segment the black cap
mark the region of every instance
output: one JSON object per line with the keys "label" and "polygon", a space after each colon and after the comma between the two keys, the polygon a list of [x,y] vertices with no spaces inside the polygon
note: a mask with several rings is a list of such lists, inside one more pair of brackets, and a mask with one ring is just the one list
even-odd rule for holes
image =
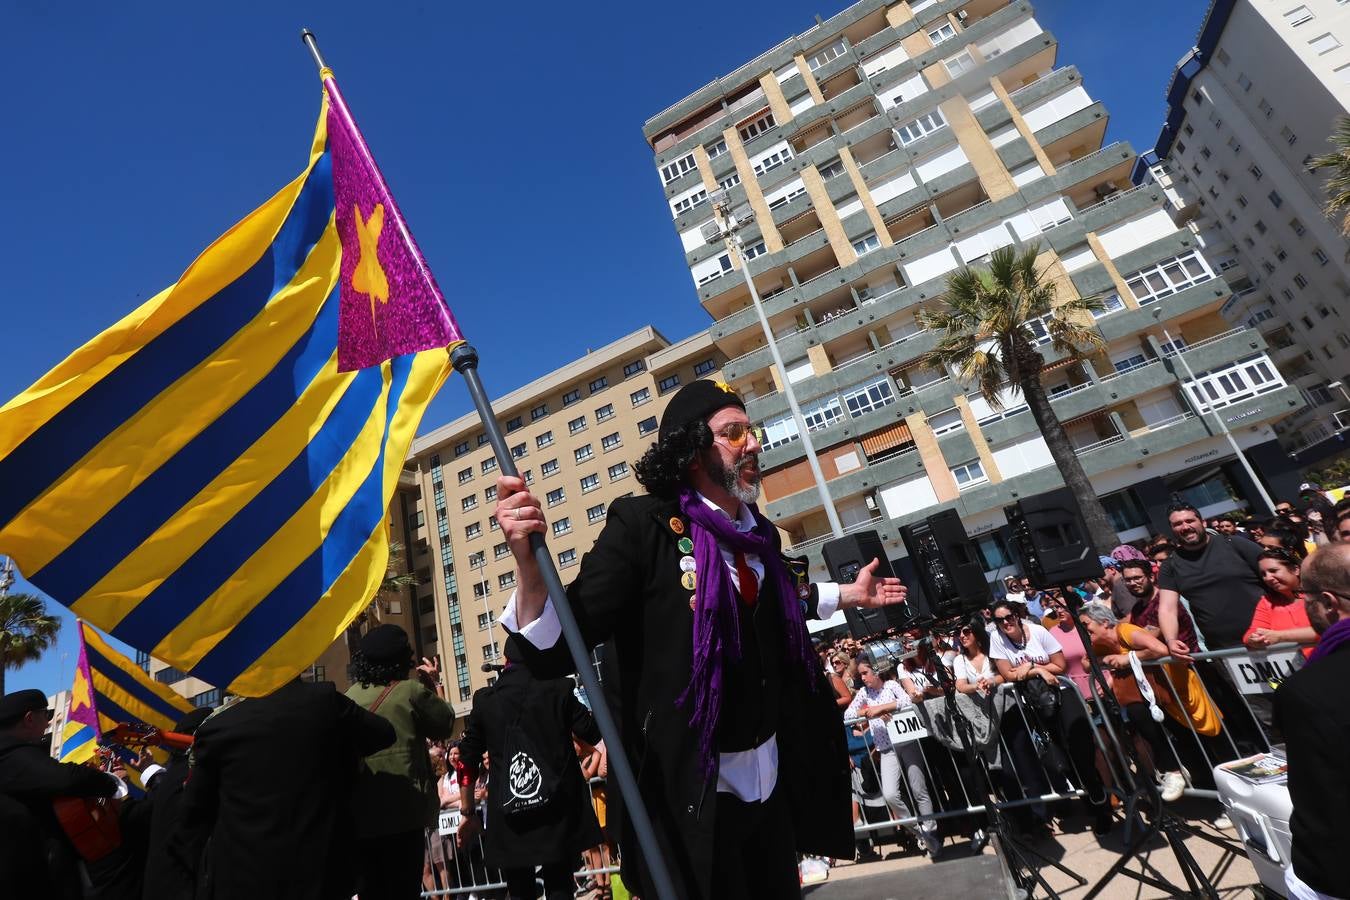
{"label": "black cap", "polygon": [[384,624],[374,628],[361,638],[359,651],[367,661],[373,664],[394,664],[406,662],[411,666],[413,655],[408,636],[401,627],[391,624]]}
{"label": "black cap", "polygon": [[38,689],[27,689],[8,694],[0,698],[0,727],[7,727],[16,723],[27,713],[34,710],[44,710],[48,708],[47,697]]}
{"label": "black cap", "polygon": [[744,410],[746,405],[733,388],[724,382],[716,382],[708,380],[695,380],[679,390],[669,403],[663,415],[659,431],[659,438],[663,441],[674,431],[691,422],[706,419],[727,406],[734,406]]}

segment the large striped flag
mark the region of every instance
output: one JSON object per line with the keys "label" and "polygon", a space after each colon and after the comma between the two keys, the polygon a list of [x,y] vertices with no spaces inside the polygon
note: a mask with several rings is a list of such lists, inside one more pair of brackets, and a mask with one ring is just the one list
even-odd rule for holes
{"label": "large striped flag", "polygon": [[[0,410],[0,550],[12,555],[28,580],[102,630],[218,687],[249,697],[267,694],[308,667],[373,597],[387,568],[386,510],[422,414],[449,371],[447,346],[460,336],[434,284],[417,296],[441,305],[413,326],[398,325],[409,260],[421,261],[393,202],[328,75],[323,108],[306,166],[302,174],[219,238],[168,288],[79,349]],[[346,372],[338,363],[340,282],[343,306],[362,313],[360,369]],[[401,330],[422,343],[369,338]],[[335,217],[337,196],[353,207]],[[348,217],[362,226],[342,228]]]}
{"label": "large striped flag", "polygon": [[173,731],[174,724],[194,709],[193,704],[167,686],[155,681],[139,666],[115,649],[95,630],[80,621],[78,627],[81,648],[61,750],[61,761],[83,762],[90,758],[96,745],[118,724],[149,725],[162,731]]}

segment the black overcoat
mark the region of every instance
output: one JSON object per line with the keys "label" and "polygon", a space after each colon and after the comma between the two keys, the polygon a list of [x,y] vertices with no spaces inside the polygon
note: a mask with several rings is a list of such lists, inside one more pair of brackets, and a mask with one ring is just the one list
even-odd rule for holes
{"label": "black overcoat", "polygon": [[[488,807],[484,825],[484,860],[493,867],[516,868],[563,862],[571,863],[582,851],[600,845],[602,836],[572,740],[573,734],[592,745],[601,739],[589,710],[574,696],[571,679],[537,679],[522,665],[512,665],[502,672],[495,685],[476,691],[460,749],[462,759],[477,761],[485,750],[489,754],[491,777],[488,784]],[[509,817],[501,809],[507,795],[510,761],[506,756],[507,730],[518,720],[533,751],[544,757],[557,777],[557,791],[543,810]]]}
{"label": "black overcoat", "polygon": [[[675,703],[688,684],[692,665],[693,594],[682,581],[680,538],[690,536],[690,526],[675,502],[644,496],[613,501],[603,530],[567,592],[589,646],[612,640],[620,687],[619,725],[630,760],[681,897],[715,897],[716,887],[711,882],[717,804],[714,797],[716,776],[706,780],[699,761],[697,734],[689,727],[689,712]],[[853,853],[848,759],[841,714],[821,670],[802,673],[797,663],[790,663],[779,683],[779,786],[787,790],[798,852],[845,858]],[[611,827],[618,829],[625,883],[644,896],[654,896],[617,785],[608,790]],[[548,650],[538,650],[520,635],[512,635],[511,648],[540,676],[559,676],[575,669],[562,640]],[[805,603],[807,619],[815,617],[818,589],[807,584],[805,563],[794,559],[791,566],[800,596],[784,600]],[[767,584],[761,593],[760,604],[779,600]]]}

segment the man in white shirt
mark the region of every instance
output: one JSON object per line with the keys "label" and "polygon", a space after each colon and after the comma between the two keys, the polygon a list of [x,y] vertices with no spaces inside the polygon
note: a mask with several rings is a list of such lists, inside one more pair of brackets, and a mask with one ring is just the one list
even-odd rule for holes
{"label": "man in white shirt", "polygon": [[[851,584],[809,583],[804,561],[782,557],[777,530],[753,506],[759,487],[759,440],[739,397],[725,384],[696,380],[675,394],[663,415],[658,441],[634,467],[648,495],[613,502],[605,527],[567,593],[589,644],[613,640],[620,687],[620,728],[681,897],[798,897],[797,852],[846,857],[853,851],[846,750],[842,720],[811,647],[804,619],[827,618],[842,606],[880,606],[905,600],[899,580],[875,577],[876,559]],[[529,547],[529,536],[546,528],[541,506],[519,479],[500,478],[496,515],[518,564],[518,587],[501,620],[526,663],[544,678],[571,671],[556,615]],[[625,880],[644,896],[654,896],[636,843],[623,816],[619,827]]]}

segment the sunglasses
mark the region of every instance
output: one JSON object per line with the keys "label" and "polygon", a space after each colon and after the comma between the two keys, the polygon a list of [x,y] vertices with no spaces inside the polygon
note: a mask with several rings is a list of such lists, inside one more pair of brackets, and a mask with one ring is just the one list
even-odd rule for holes
{"label": "sunglasses", "polygon": [[714,435],[723,438],[730,448],[739,450],[745,446],[752,435],[761,446],[764,442],[764,433],[761,427],[739,422],[725,426]]}
{"label": "sunglasses", "polygon": [[997,624],[1002,625],[1016,622],[1017,620],[1016,616],[1012,615],[1005,615],[1003,616],[994,616],[993,619]]}
{"label": "sunglasses", "polygon": [[1278,515],[1286,515],[1294,513],[1294,508],[1290,507],[1277,507],[1274,512]]}
{"label": "sunglasses", "polygon": [[972,635],[976,632],[969,626],[965,626],[961,628],[959,633],[962,635]]}

